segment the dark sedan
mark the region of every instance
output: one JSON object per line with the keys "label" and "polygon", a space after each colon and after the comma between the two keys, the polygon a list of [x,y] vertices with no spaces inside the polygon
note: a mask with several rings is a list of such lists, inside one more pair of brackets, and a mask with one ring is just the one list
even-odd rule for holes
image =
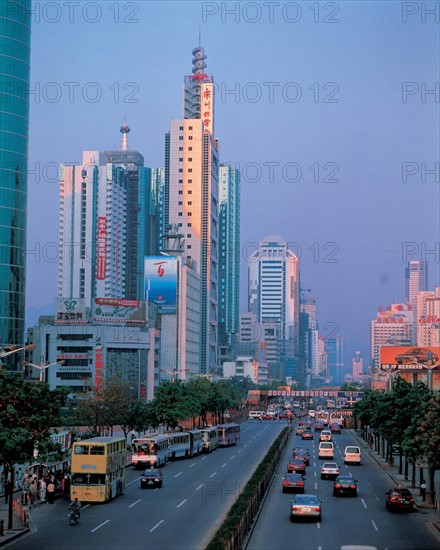
{"label": "dark sedan", "polygon": [[298,473],[289,473],[282,479],[282,486],[283,492],[293,491],[301,493],[304,493],[304,488],[305,484],[303,475]]}
{"label": "dark sedan", "polygon": [[308,452],[304,451],[295,451],[294,449],[293,455],[293,459],[303,460],[305,465],[309,467],[310,459]]}
{"label": "dark sedan", "polygon": [[334,480],[333,491],[333,496],[341,496],[346,494],[349,495],[357,496],[357,481],[350,475],[340,475]]}
{"label": "dark sedan", "polygon": [[386,493],[386,506],[387,510],[405,510],[412,511],[414,507],[414,500],[410,491],[404,488],[397,487],[390,490]]}
{"label": "dark sedan", "polygon": [[288,464],[287,469],[289,473],[299,473],[304,474],[306,470],[306,466],[303,460],[304,459],[291,459]]}
{"label": "dark sedan", "polygon": [[157,469],[145,469],[140,478],[141,488],[152,487],[162,487],[163,483],[163,475],[161,471]]}
{"label": "dark sedan", "polygon": [[313,433],[311,430],[307,429],[308,430],[303,431],[302,435],[301,433],[302,440],[313,440]]}

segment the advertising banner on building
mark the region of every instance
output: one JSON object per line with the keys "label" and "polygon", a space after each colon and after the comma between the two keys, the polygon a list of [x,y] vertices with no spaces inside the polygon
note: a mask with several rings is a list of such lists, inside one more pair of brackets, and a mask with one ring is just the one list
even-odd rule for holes
{"label": "advertising banner on building", "polygon": [[105,298],[96,298],[92,306],[92,315],[93,321],[99,322],[120,323],[135,325],[147,325],[146,301]]}
{"label": "advertising banner on building", "polygon": [[86,303],[85,299],[79,298],[71,299],[73,298],[57,298],[55,305],[55,324],[80,324],[87,323],[86,310]]}
{"label": "advertising banner on building", "polygon": [[145,294],[148,300],[157,304],[161,314],[167,313],[171,314],[176,313],[177,305],[177,257],[171,256],[150,256],[145,258],[144,268],[145,278]]}
{"label": "advertising banner on building", "polygon": [[106,267],[107,245],[107,219],[103,216],[99,216],[97,224],[97,267],[96,280],[105,280],[106,276]]}
{"label": "advertising banner on building", "polygon": [[421,371],[426,370],[440,366],[440,347],[414,346],[382,346],[380,352],[380,358],[381,368],[386,370]]}

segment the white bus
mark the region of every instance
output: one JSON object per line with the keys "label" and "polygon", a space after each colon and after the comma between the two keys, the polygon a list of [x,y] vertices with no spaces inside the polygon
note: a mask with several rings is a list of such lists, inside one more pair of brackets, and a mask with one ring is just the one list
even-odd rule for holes
{"label": "white bus", "polygon": [[217,426],[210,427],[202,428],[203,446],[204,452],[210,452],[218,448],[218,437]]}
{"label": "white bus", "polygon": [[172,460],[181,457],[187,457],[191,456],[191,438],[189,432],[173,432],[164,434],[168,437],[169,443],[169,455]]}
{"label": "white bus", "polygon": [[335,411],[330,413],[330,423],[333,422],[338,422],[341,428],[342,427],[344,426],[344,417],[342,412],[340,411]]}
{"label": "white bus", "polygon": [[191,449],[191,456],[199,455],[203,450],[203,444],[204,444],[202,431],[199,429],[193,429],[188,431],[189,435],[190,435]]}
{"label": "white bus", "polygon": [[133,439],[131,447],[132,447],[132,465],[135,467],[141,467],[145,468],[151,466],[159,467],[165,465],[169,460],[169,440],[167,436],[162,435],[152,434],[151,436]]}
{"label": "white bus", "polygon": [[235,423],[230,423],[226,424],[222,424],[217,426],[218,438],[218,446],[226,446],[235,445],[239,443],[240,439],[240,425]]}

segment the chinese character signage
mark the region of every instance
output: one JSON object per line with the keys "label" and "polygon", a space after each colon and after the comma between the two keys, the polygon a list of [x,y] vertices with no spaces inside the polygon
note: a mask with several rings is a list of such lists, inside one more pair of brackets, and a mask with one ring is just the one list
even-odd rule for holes
{"label": "chinese character signage", "polygon": [[175,313],[177,305],[177,257],[171,256],[150,256],[145,258],[145,288],[147,300],[157,304],[161,313]]}
{"label": "chinese character signage", "polygon": [[200,105],[201,113],[201,118],[204,124],[204,133],[212,134],[214,130],[213,126],[214,112],[214,84],[211,82],[207,83],[202,83],[201,88],[201,107]]}
{"label": "chinese character signage", "polygon": [[108,298],[96,298],[92,306],[92,316],[94,321],[99,322],[123,323],[133,325],[143,325],[147,324],[146,302],[135,300],[116,299]]}
{"label": "chinese character signage", "polygon": [[74,298],[59,298],[56,300],[55,311],[55,324],[82,324],[87,322],[85,300],[80,298],[72,299]]}
{"label": "chinese character signage", "polygon": [[107,242],[106,238],[107,230],[106,217],[100,216],[98,217],[97,234],[97,269],[96,276],[97,280],[105,280],[106,276],[106,264],[107,246]]}

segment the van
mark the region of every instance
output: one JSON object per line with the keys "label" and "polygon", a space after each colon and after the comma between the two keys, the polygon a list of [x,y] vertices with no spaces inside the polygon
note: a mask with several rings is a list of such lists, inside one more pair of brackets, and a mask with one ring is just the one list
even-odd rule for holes
{"label": "van", "polygon": [[344,463],[347,464],[361,464],[361,451],[359,447],[357,446],[346,446],[344,453]]}
{"label": "van", "polygon": [[262,411],[249,411],[249,419],[259,419],[261,420],[265,413]]}
{"label": "van", "polygon": [[318,452],[318,458],[321,459],[333,459],[334,457],[334,446],[332,442],[324,441],[319,443]]}

